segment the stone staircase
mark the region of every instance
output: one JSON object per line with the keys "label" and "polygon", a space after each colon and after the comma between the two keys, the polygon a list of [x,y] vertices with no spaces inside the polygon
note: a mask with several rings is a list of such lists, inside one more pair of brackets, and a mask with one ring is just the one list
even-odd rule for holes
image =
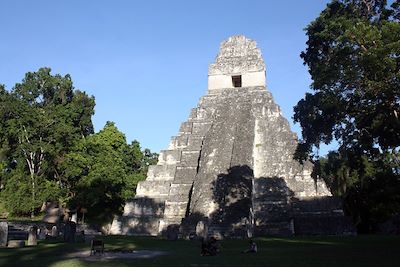
{"label": "stone staircase", "polygon": [[292,202],[294,222],[294,228],[296,235],[356,235],[356,230],[351,221],[351,219],[345,216],[342,207],[342,202],[338,197],[328,197],[321,198],[311,198],[299,199]]}
{"label": "stone staircase", "polygon": [[[191,110],[188,121],[182,123],[177,136],[172,137],[168,149],[160,152],[157,165],[149,166],[146,180],[138,183],[135,198],[125,205],[123,216],[115,219],[112,224],[111,231],[109,231],[113,234],[146,235],[157,235],[166,230],[169,225],[179,225],[186,215],[188,208],[190,194],[197,171],[200,154],[204,137],[212,123],[208,112],[203,108],[199,107]],[[202,98],[202,103],[207,96]]]}
{"label": "stone staircase", "polygon": [[292,225],[292,215],[290,203],[290,191],[287,187],[283,179],[277,178],[257,178],[254,180],[253,201],[253,206],[255,221],[255,226],[254,231],[256,235],[287,236],[292,236],[294,232]]}

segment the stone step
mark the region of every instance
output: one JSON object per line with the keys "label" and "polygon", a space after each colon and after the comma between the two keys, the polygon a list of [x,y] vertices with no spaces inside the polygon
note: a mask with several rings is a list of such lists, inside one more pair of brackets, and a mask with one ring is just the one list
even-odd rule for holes
{"label": "stone step", "polygon": [[342,201],[340,198],[332,197],[326,197],[322,198],[306,198],[297,200],[292,203],[293,211],[296,213],[306,213],[327,212],[332,212],[343,211],[342,206]]}
{"label": "stone step", "polygon": [[197,118],[195,119],[202,120],[206,120],[211,122],[213,120],[214,108],[206,109],[200,105],[197,109]]}
{"label": "stone step", "polygon": [[192,108],[189,115],[189,119],[193,119],[197,118],[197,108]]}
{"label": "stone step", "polygon": [[180,217],[175,217],[177,218],[164,218],[159,221],[159,233],[161,233],[166,230],[167,230],[168,226],[173,226],[171,225],[177,226],[175,225],[180,225],[182,220]]}
{"label": "stone step", "polygon": [[216,106],[218,103],[218,99],[221,98],[217,95],[213,95],[209,94],[202,97],[201,97],[199,105],[202,108],[208,110],[210,106],[211,107]]}
{"label": "stone step", "polygon": [[170,189],[171,182],[169,181],[164,181],[146,180],[144,181],[140,181],[137,186],[136,191],[136,196],[139,197],[146,196],[152,198],[154,198],[167,197],[169,193]]}
{"label": "stone step", "polygon": [[289,205],[269,204],[258,203],[255,205],[253,205],[255,219],[261,223],[270,222],[274,222],[278,221],[287,220],[289,221],[292,216],[293,218],[293,214],[291,209]]}
{"label": "stone step", "polygon": [[148,180],[173,180],[175,173],[176,169],[176,165],[151,165],[148,170],[147,177]]}
{"label": "stone step", "polygon": [[164,212],[165,203],[165,199],[163,198],[156,199],[156,198],[141,197],[137,197],[131,201],[127,202],[124,207],[123,217],[124,216],[132,216],[139,217],[143,216],[158,217],[162,217]]}
{"label": "stone step", "polygon": [[185,217],[186,212],[188,203],[188,201],[175,202],[171,201],[166,201],[165,203],[164,218],[174,218],[178,217],[182,219],[184,217]]}
{"label": "stone step", "polygon": [[170,225],[179,224],[181,223],[182,219],[181,217],[173,217],[169,218],[165,218],[161,220],[160,219],[160,224],[162,223],[166,226]]}
{"label": "stone step", "polygon": [[183,150],[182,153],[181,161],[179,165],[190,167],[195,167],[197,168],[199,160],[200,152],[199,150]]}
{"label": "stone step", "polygon": [[181,149],[186,148],[188,145],[188,141],[189,135],[185,134],[181,135],[180,135],[172,137],[170,143],[169,148],[170,150]]}
{"label": "stone step", "polygon": [[191,167],[177,166],[176,168],[176,172],[174,180],[174,183],[188,184],[193,182],[197,172],[197,167]]}
{"label": "stone step", "polygon": [[282,236],[292,236],[294,235],[294,231],[293,224],[289,221],[278,221],[276,222],[272,222],[264,223],[260,225],[256,225],[254,228],[254,233],[257,235],[261,235]]}
{"label": "stone step", "polygon": [[196,150],[200,151],[201,149],[204,138],[204,136],[202,135],[192,134],[192,135],[188,137],[187,146],[186,144],[185,150]]}
{"label": "stone step", "polygon": [[192,133],[193,125],[193,124],[194,123],[186,121],[188,122],[183,122],[180,127],[179,132],[180,133]]}
{"label": "stone step", "polygon": [[192,187],[192,183],[172,183],[170,187],[169,196],[180,196],[180,195],[189,197],[188,196],[190,191]]}
{"label": "stone step", "polygon": [[189,190],[187,194],[171,195],[168,196],[168,201],[177,202],[184,202],[184,201],[188,202],[189,200]]}
{"label": "stone step", "polygon": [[353,235],[356,233],[356,229],[352,224],[351,219],[348,218],[342,215],[335,216],[323,215],[322,214],[317,216],[313,215],[298,217],[294,217],[294,227],[296,235],[349,235]]}
{"label": "stone step", "polygon": [[206,134],[209,130],[212,124],[213,123],[209,121],[205,121],[203,122],[193,122],[192,125],[192,133],[200,135],[205,136]]}
{"label": "stone step", "polygon": [[169,146],[168,150],[200,150],[201,148],[204,137],[204,135],[194,134],[183,134],[176,136],[172,137]]}
{"label": "stone step", "polygon": [[122,224],[121,229],[122,234],[125,235],[147,236],[149,235],[153,236],[157,236],[159,233],[160,218],[156,216],[157,217],[147,216],[142,216],[138,217],[132,216],[123,216],[121,224]]}
{"label": "stone step", "polygon": [[181,154],[182,154],[181,150],[161,150],[161,151],[158,158],[158,165],[171,165],[179,163],[181,159]]}

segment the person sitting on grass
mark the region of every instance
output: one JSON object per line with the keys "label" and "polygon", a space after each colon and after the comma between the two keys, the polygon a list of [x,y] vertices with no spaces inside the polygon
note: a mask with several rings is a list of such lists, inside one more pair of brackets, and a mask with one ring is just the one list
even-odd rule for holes
{"label": "person sitting on grass", "polygon": [[250,246],[249,249],[244,250],[243,253],[257,253],[258,247],[257,249],[257,244],[252,240],[250,240],[249,243]]}

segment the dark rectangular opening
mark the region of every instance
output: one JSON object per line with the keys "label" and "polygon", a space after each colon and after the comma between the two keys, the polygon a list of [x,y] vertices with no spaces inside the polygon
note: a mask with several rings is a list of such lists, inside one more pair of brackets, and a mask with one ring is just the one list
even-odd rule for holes
{"label": "dark rectangular opening", "polygon": [[242,87],[242,82],[241,75],[236,75],[238,76],[232,76],[232,83],[233,87]]}

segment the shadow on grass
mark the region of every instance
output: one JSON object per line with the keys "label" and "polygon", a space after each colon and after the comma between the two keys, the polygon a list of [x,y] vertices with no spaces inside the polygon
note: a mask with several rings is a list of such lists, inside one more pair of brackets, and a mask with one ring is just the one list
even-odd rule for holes
{"label": "shadow on grass", "polygon": [[33,247],[15,248],[4,248],[0,249],[0,266],[50,266],[55,263],[63,259],[67,253],[78,251],[88,245],[83,244],[71,244],[48,242],[40,242],[37,246]]}
{"label": "shadow on grass", "polygon": [[[71,244],[47,240],[40,242],[38,246],[33,247],[15,248],[0,248],[0,266],[89,266],[160,266],[160,262],[156,265],[148,264],[151,262],[158,262],[158,260],[154,261],[154,258],[146,259],[118,259],[106,261],[87,261],[82,258],[72,258],[75,252],[90,251],[90,244],[79,243]],[[178,251],[182,251],[178,247],[187,247],[186,241],[168,242],[170,241],[149,237],[115,236],[102,236],[98,238],[105,242],[105,251],[124,250],[158,250],[171,252]],[[197,252],[198,245],[188,248]]]}
{"label": "shadow on grass", "polygon": [[81,250],[89,250],[89,244],[70,244],[43,242],[39,246],[17,249],[0,249],[0,266],[88,266],[155,266],[159,267],[166,266],[204,267],[225,266],[229,267],[250,266],[332,266],[397,266],[400,261],[400,237],[394,236],[321,237],[303,238],[270,238],[264,237],[255,239],[258,245],[259,252],[255,254],[244,254],[240,252],[248,247],[248,242],[244,240],[221,240],[221,253],[213,257],[200,257],[200,245],[198,241],[188,241],[184,240],[170,241],[156,238],[140,237],[106,236],[101,238],[105,241],[106,250],[130,247],[139,250],[155,250],[168,251],[168,255],[147,259],[119,259],[107,261],[90,262],[76,259],[68,258],[68,254]]}

